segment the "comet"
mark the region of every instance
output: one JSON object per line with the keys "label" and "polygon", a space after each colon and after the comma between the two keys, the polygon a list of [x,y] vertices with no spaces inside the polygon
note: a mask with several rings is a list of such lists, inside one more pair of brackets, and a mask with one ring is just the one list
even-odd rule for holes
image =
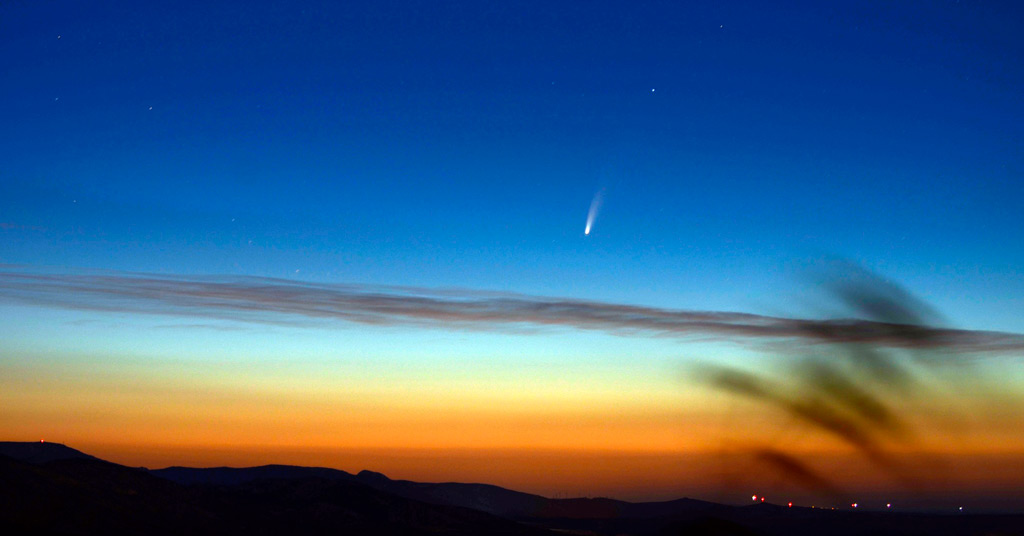
{"label": "comet", "polygon": [[603,200],[603,190],[600,190],[594,195],[588,212],[584,234],[589,235],[597,215],[601,207]]}

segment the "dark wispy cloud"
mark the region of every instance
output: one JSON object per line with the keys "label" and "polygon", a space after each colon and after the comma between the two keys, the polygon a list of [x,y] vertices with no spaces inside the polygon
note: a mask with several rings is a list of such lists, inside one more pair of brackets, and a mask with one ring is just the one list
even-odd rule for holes
{"label": "dark wispy cloud", "polygon": [[72,309],[151,314],[292,325],[327,320],[377,325],[414,325],[438,328],[507,331],[553,328],[588,330],[624,335],[741,340],[790,340],[839,343],[855,342],[894,347],[934,348],[965,352],[1024,353],[1024,336],[1018,334],[950,329],[868,320],[807,320],[731,312],[687,311],[583,300],[468,290],[319,284],[258,277],[184,277],[116,272],[96,273],[55,273],[14,266],[0,266],[0,297],[2,301]]}

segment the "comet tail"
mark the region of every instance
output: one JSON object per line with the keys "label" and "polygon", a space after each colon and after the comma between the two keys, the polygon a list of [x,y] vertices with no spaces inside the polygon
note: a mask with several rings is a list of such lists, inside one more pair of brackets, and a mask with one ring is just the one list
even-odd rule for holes
{"label": "comet tail", "polygon": [[603,190],[600,190],[594,195],[588,212],[585,229],[585,235],[589,235],[592,227],[600,209],[603,201]]}

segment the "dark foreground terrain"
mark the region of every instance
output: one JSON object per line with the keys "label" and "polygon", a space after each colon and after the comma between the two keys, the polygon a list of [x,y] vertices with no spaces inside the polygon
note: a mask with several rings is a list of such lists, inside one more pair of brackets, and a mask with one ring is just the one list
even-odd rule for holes
{"label": "dark foreground terrain", "polygon": [[718,535],[859,534],[956,535],[1024,535],[1024,515],[939,515],[833,511],[783,507],[767,504],[739,507],[688,499],[654,503],[632,503],[607,499],[551,499],[483,484],[426,483],[392,480],[381,474],[365,471],[355,475],[334,469],[285,466],[199,469],[176,467],[152,471],[109,463],[57,443],[0,443],[0,529],[7,533],[82,534],[221,534],[256,535],[310,533],[361,534],[527,535],[552,534]]}

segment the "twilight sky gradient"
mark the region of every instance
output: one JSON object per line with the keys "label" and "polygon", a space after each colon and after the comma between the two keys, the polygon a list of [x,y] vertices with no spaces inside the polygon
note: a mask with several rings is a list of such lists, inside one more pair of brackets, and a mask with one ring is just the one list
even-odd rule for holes
{"label": "twilight sky gradient", "polygon": [[[1024,350],[1024,10],[1014,2],[780,2],[770,11],[759,1],[702,6],[681,2],[54,2],[0,4],[0,440],[54,439],[112,460],[136,465],[302,463],[426,480],[479,480],[549,494],[597,494],[636,498],[749,496],[753,484],[788,490],[792,482],[738,459],[757,444],[797,454],[849,491],[939,504],[962,499],[949,489],[1024,510],[1024,495],[1011,491],[1024,476]],[[888,451],[912,460],[914,479],[865,463],[860,452],[775,397],[751,400],[701,381],[693,366],[738,368],[765,378],[798,378],[802,356],[853,341],[914,373],[913,397],[867,383],[869,390],[898,409],[913,434],[885,436]],[[933,328],[910,344],[827,291],[829,281],[861,280],[914,307]],[[604,201],[588,237],[583,228],[597,192]]]}

